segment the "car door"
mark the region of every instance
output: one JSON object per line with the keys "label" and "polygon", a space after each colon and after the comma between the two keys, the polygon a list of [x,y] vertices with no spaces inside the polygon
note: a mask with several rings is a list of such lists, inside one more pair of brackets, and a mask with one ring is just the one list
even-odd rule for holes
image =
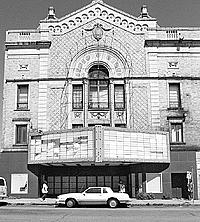
{"label": "car door", "polygon": [[82,197],[80,201],[79,202],[80,204],[85,205],[103,204],[105,203],[102,193],[102,188],[96,187],[92,187],[94,188],[89,188],[85,191],[82,193]]}

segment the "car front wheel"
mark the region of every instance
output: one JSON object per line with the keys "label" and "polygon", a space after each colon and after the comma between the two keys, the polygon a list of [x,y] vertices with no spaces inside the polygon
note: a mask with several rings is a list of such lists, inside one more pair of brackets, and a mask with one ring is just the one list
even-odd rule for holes
{"label": "car front wheel", "polygon": [[108,204],[110,208],[116,208],[118,204],[118,200],[114,199],[110,199],[109,201],[108,199]]}
{"label": "car front wheel", "polygon": [[76,202],[74,199],[67,199],[65,202],[66,207],[71,208],[75,206]]}

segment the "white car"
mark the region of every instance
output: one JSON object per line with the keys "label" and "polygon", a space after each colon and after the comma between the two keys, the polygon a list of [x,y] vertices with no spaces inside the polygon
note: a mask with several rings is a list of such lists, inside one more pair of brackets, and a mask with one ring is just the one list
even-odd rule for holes
{"label": "white car", "polygon": [[128,194],[124,193],[121,193],[113,192],[111,188],[109,187],[90,187],[81,193],[71,193],[59,195],[56,200],[56,205],[65,205],[69,208],[73,207],[77,205],[106,205],[106,203],[109,207],[114,208],[118,206],[120,204],[124,204],[129,205],[131,201]]}
{"label": "white car", "polygon": [[2,199],[6,197],[7,197],[7,189],[6,180],[2,177],[0,177],[0,198],[2,198]]}

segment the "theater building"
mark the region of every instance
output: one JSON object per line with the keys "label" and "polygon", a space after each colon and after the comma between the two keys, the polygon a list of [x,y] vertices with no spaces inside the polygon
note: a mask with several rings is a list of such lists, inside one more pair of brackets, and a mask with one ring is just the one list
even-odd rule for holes
{"label": "theater building", "polygon": [[126,186],[126,191],[131,197],[135,197],[139,192],[152,193],[158,198],[169,197],[188,198],[188,184],[192,175],[194,195],[196,199],[200,198],[200,136],[200,101],[199,97],[200,81],[200,28],[174,27],[160,27],[156,19],[150,16],[146,6],[142,6],[140,15],[136,17],[113,7],[100,0],[95,0],[83,8],[58,19],[54,8],[50,7],[46,18],[40,21],[37,29],[23,30],[10,30],[6,32],[5,51],[3,115],[3,131],[0,158],[0,175],[7,179],[9,195],[23,197],[38,197],[40,193],[41,182],[46,178],[49,188],[49,196],[54,197],[62,193],[73,192],[79,192],[90,186],[108,186],[117,192],[120,179]]}

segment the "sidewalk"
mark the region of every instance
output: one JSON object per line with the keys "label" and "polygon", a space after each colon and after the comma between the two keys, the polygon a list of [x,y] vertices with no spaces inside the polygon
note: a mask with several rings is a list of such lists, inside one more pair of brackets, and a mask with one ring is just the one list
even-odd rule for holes
{"label": "sidewalk", "polygon": [[[142,200],[132,199],[131,206],[200,206],[200,200],[189,201],[189,200],[178,199],[164,200],[160,199],[148,200]],[[55,198],[47,198],[45,202],[41,201],[40,198],[32,198],[26,199],[28,198],[22,198],[18,199],[6,198],[8,199],[0,200],[0,205],[45,205],[54,206],[55,204]]]}

